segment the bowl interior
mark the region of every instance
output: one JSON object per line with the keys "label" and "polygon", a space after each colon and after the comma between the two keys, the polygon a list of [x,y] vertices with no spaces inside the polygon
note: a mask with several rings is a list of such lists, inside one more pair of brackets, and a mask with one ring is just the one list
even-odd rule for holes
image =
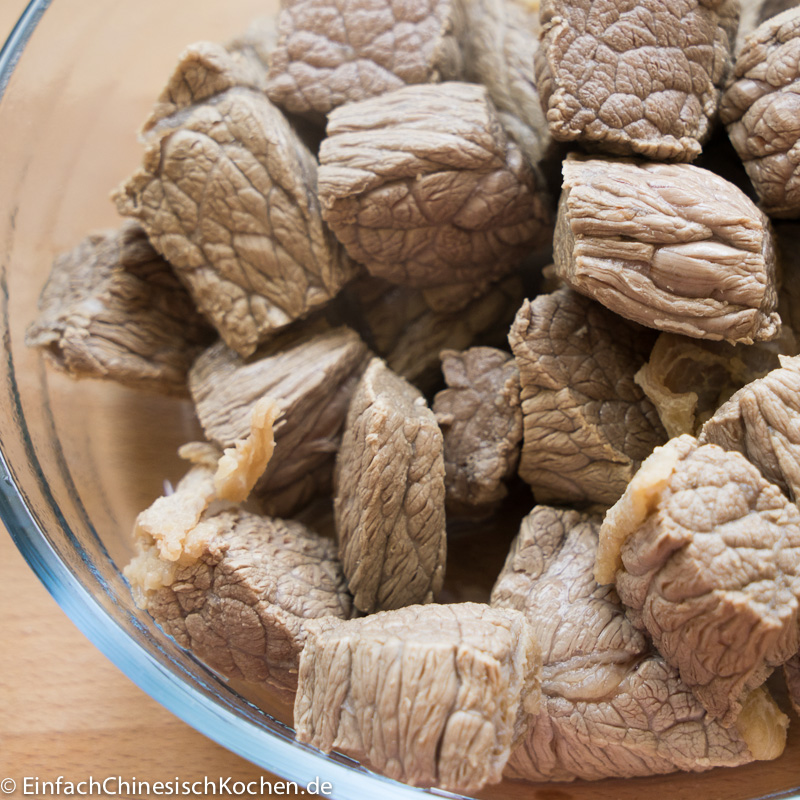
{"label": "bowl interior", "polygon": [[[223,681],[177,647],[134,604],[120,570],[133,553],[130,531],[136,514],[162,493],[164,479],[176,482],[185,470],[175,453],[180,444],[202,437],[189,404],[94,381],[75,382],[49,368],[38,353],[25,348],[24,335],[55,254],[74,246],[88,231],[117,226],[119,219],[108,197],[111,190],[137,168],[142,152],[135,135],[184,46],[201,38],[222,41],[242,31],[250,20],[277,7],[277,0],[238,0],[234,3],[140,0],[98,3],[93,0],[58,0],[31,4],[26,33],[44,8],[0,101],[0,187],[0,312],[5,348],[0,370],[0,448],[8,473],[0,489],[0,512],[18,546],[58,601],[95,644],[145,690],[200,731],[265,768],[296,781],[320,775],[334,784],[336,797],[413,797],[424,793],[375,776],[342,757],[325,758],[293,741],[290,710],[268,695]],[[709,797],[750,798],[793,792],[800,784],[800,725],[795,718],[787,752],[776,762],[696,775],[539,787],[507,783],[481,792],[484,798],[631,798],[662,790],[679,799],[703,792]],[[20,53],[6,51],[7,64]]]}

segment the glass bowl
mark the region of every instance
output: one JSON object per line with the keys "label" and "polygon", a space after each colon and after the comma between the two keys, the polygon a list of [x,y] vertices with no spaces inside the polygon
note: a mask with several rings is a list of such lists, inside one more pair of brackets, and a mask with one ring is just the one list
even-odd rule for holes
{"label": "glass bowl", "polygon": [[[323,755],[294,741],[289,709],[221,679],[173,643],[134,603],[120,570],[133,553],[130,530],[136,514],[162,492],[163,480],[176,481],[184,471],[175,454],[178,445],[201,436],[188,403],[132,391],[110,383],[71,380],[47,368],[39,354],[24,347],[24,335],[55,254],[74,246],[87,232],[119,224],[108,193],[138,166],[141,152],[135,134],[184,46],[201,38],[222,41],[242,31],[250,19],[276,8],[277,0],[205,0],[116,0],[112,4],[90,0],[33,0],[0,54],[0,241],[2,248],[0,307],[4,355],[0,362],[0,459],[0,515],[26,560],[67,614],[92,642],[142,689],[200,732],[265,769],[305,786],[316,775],[332,784],[338,800],[372,797],[401,798],[450,794],[416,790],[373,774],[345,757]],[[631,780],[537,786],[507,782],[479,793],[481,798],[636,798],[648,793],[679,798],[800,797],[800,727],[795,719],[786,753],[777,761],[728,770]]]}

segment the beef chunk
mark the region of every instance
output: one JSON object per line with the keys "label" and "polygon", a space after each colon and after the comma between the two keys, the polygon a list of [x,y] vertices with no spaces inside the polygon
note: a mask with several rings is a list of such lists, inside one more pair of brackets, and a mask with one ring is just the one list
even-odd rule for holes
{"label": "beef chunk", "polygon": [[797,145],[800,140],[800,99],[797,91],[800,86],[800,8],[794,8],[764,22],[746,38],[735,65],[735,80],[725,93],[720,108],[721,119],[727,126],[730,139],[741,158],[766,213],[778,217],[797,217],[800,213],[800,169],[797,164]]}
{"label": "beef chunk", "polygon": [[228,47],[210,41],[201,41],[188,46],[180,55],[178,64],[154,106],[153,111],[143,127],[144,135],[150,134],[159,123],[181,110],[201,103],[232,88],[239,87],[262,91],[266,88],[266,68],[251,48],[244,45]]}
{"label": "beef chunk", "polygon": [[520,403],[519,371],[513,358],[502,351],[486,347],[476,347],[464,352],[448,350],[441,352],[442,367],[448,388],[438,393],[434,399],[433,410],[443,434],[446,496],[448,512],[471,514],[482,511],[490,511],[508,494],[503,481],[513,476],[519,457],[519,446],[522,439],[522,415]]}
{"label": "beef chunk", "polygon": [[677,669],[703,706],[726,727],[736,720],[748,692],[762,684],[774,667],[789,659],[798,650],[798,598],[800,594],[800,513],[773,484],[768,483],[740,453],[727,452],[715,445],[700,445],[686,434],[657,449],[641,468],[618,503],[607,513],[602,528],[595,575],[601,584],[615,580],[617,591],[636,624],[647,629],[664,658]]}
{"label": "beef chunk", "polygon": [[123,384],[179,396],[187,395],[186,376],[193,359],[212,340],[213,332],[196,310],[188,294],[165,261],[152,249],[141,227],[128,221],[118,230],[110,230],[89,235],[72,250],[56,258],[51,274],[39,300],[39,316],[26,332],[26,345],[41,348],[53,363],[74,377],[110,378]]}
{"label": "beef chunk", "polygon": [[319,492],[330,488],[335,456],[351,395],[368,358],[366,346],[352,330],[344,327],[329,329],[324,323],[316,322],[298,329],[285,332],[263,345],[252,359],[244,361],[222,343],[212,346],[198,358],[190,373],[190,388],[197,414],[206,436],[220,447],[230,447],[247,433],[253,406],[261,397],[270,396],[276,400],[283,413],[275,428],[275,455],[254,490],[267,513],[282,516],[290,514]]}
{"label": "beef chunk", "polygon": [[781,367],[742,388],[704,424],[700,437],[701,443],[714,443],[726,450],[740,452],[759,469],[764,477],[781,488],[796,504],[800,499],[800,357],[790,358],[781,357]]}
{"label": "beef chunk", "polygon": [[462,350],[477,342],[500,346],[506,343],[507,331],[524,296],[522,281],[514,274],[496,283],[458,312],[438,312],[431,309],[422,291],[394,285],[380,279],[369,277],[350,286],[364,323],[364,334],[377,354],[384,357],[390,368],[426,393],[436,390],[441,381],[440,352],[445,349]]}
{"label": "beef chunk", "polygon": [[146,542],[141,543],[141,553],[125,570],[141,607],[146,608],[168,635],[224,676],[267,685],[283,695],[295,691],[299,657],[305,637],[303,620],[321,617],[350,618],[352,606],[333,542],[323,539],[299,523],[261,517],[238,509],[204,513],[189,533],[187,547],[170,565],[167,576],[160,569],[163,562]]}
{"label": "beef chunk", "polygon": [[745,39],[759,26],[767,20],[781,13],[798,5],[797,0],[742,0],[739,24],[736,39],[735,54],[737,55],[741,52]]}
{"label": "beef chunk", "polygon": [[800,652],[788,660],[784,666],[784,673],[791,703],[796,714],[800,717]]}
{"label": "beef chunk", "polygon": [[564,164],[564,184],[557,224],[554,258],[559,276],[575,289],[597,299],[616,313],[645,325],[694,337],[745,343],[775,338],[779,331],[774,247],[768,220],[738,188],[710,172],[688,165],[639,164],[570,157]]}
{"label": "beef chunk", "polygon": [[731,66],[731,55],[738,19],[738,3],[733,0],[689,0],[676,4],[660,0],[621,4],[613,0],[543,0],[541,7],[542,43],[535,60],[536,78],[553,138],[566,141],[577,140],[606,152],[624,155],[641,155],[654,160],[692,161],[709,135],[723,85]]}
{"label": "beef chunk", "polygon": [[340,107],[330,114],[327,137],[320,149],[319,193],[324,217],[352,258],[366,265],[370,273],[399,284],[424,288],[497,279],[522,260],[535,245],[542,244],[549,232],[549,214],[534,171],[505,133],[484,87],[461,83],[448,84],[406,87],[373,99]]}
{"label": "beef chunk", "polygon": [[375,358],[369,364],[352,397],[336,465],[334,507],[340,555],[356,607],[367,613],[432,601],[443,583],[446,556],[444,467],[442,435],[433,415],[419,391],[388,369],[382,360]]}
{"label": "beef chunk", "polygon": [[784,747],[786,721],[765,693],[753,699],[768,732],[761,737],[758,725],[738,725],[726,730],[708,715],[676,673],[652,647],[647,638],[631,624],[612,586],[599,586],[592,576],[601,520],[574,511],[538,506],[524,519],[492,594],[492,605],[523,611],[543,650],[542,705],[522,745],[511,755],[506,775],[536,781],[628,777],[671,772],[677,770],[702,771],[717,766],[734,766],[759,758],[775,758]]}
{"label": "beef chunk", "polygon": [[356,3],[342,5],[326,0],[283,0],[279,21],[279,42],[271,56],[268,93],[272,101],[296,113],[313,112],[324,114],[345,103],[367,99],[407,85],[457,79],[461,73],[462,61],[457,39],[460,23],[459,4],[450,0],[428,0],[422,3],[392,4],[381,0],[368,6]]}
{"label": "beef chunk", "polygon": [[648,355],[654,337],[648,330],[622,319],[591,300],[565,288],[523,303],[508,337],[520,371],[524,437],[519,473],[531,486],[538,500],[589,501],[610,504],[617,500],[642,461],[666,438],[653,406],[632,379]]}
{"label": "beef chunk", "polygon": [[[354,268],[323,223],[316,193],[317,161],[280,112],[260,92],[236,82],[224,65],[184,58],[146,126],[144,165],[114,193],[119,213],[139,219],[156,249],[175,267],[200,308],[230,347],[245,357],[273,333],[328,301],[353,274]],[[232,88],[206,96],[208,92],[232,83]],[[224,48],[215,53],[224,62]]]}
{"label": "beef chunk", "polygon": [[538,5],[521,0],[464,0],[465,25],[462,46],[466,79],[486,86],[505,128],[531,162],[536,163],[552,152],[553,148],[541,102],[535,83],[532,56],[538,48],[540,30]]}
{"label": "beef chunk", "polygon": [[449,605],[414,606],[343,623],[328,619],[307,623],[308,638],[302,654],[294,715],[297,739],[329,752],[334,749],[361,761],[389,777],[415,785],[434,786],[456,792],[474,792],[486,783],[498,783],[512,747],[524,734],[530,713],[538,708],[540,652],[521,613],[508,609],[494,609],[482,604],[464,603]]}
{"label": "beef chunk", "polygon": [[664,427],[671,438],[687,433],[694,434],[733,393],[751,381],[765,376],[769,371],[779,366],[779,357],[772,348],[772,343],[761,343],[749,347],[735,346],[728,343],[694,339],[670,333],[662,333],[656,341],[648,361],[635,375],[635,380],[655,406]]}

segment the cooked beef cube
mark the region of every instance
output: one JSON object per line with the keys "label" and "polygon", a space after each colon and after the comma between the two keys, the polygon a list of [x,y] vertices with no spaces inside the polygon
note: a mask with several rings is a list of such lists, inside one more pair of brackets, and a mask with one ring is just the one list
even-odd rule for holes
{"label": "cooked beef cube", "polygon": [[535,164],[551,153],[553,146],[534,77],[533,56],[539,46],[540,25],[538,4],[520,0],[463,0],[465,23],[463,35],[464,69],[466,79],[486,86],[503,125],[529,160]]}
{"label": "cooked beef cube", "polygon": [[248,432],[253,405],[262,397],[268,396],[276,400],[283,413],[275,428],[275,454],[254,490],[265,511],[271,515],[284,516],[291,514],[318,493],[330,487],[335,457],[350,399],[368,358],[367,348],[355,332],[345,327],[330,329],[323,323],[317,322],[283,333],[263,345],[251,359],[245,361],[222,343],[214,344],[198,358],[191,370],[189,383],[197,414],[206,436],[221,448],[229,447]]}
{"label": "cooked beef cube", "polygon": [[741,0],[741,5],[739,25],[736,37],[735,56],[741,52],[745,39],[759,26],[767,20],[781,13],[798,5],[797,0]]}
{"label": "cooked beef cube", "polygon": [[176,68],[155,104],[152,112],[142,129],[143,134],[148,135],[162,122],[180,110],[189,108],[235,87],[247,88],[262,92],[266,89],[266,68],[251,48],[241,45],[225,46],[211,41],[200,41],[188,46],[181,54]]}
{"label": "cooked beef cube", "polygon": [[394,373],[378,358],[372,359],[353,394],[336,463],[334,506],[339,553],[356,607],[366,613],[432,601],[443,584],[446,552],[444,467],[442,434],[420,391]]}
{"label": "cooked beef cube", "polygon": [[[298,663],[305,636],[303,620],[329,616],[346,619],[352,615],[352,605],[332,541],[323,539],[299,523],[263,517],[237,509],[218,510],[210,509],[201,513],[186,533],[181,545],[166,558],[155,539],[140,526],[138,530],[139,555],[124,569],[140,607],[148,610],[158,624],[181,645],[224,676],[267,685],[282,694],[295,691]],[[162,508],[157,522],[151,507],[148,521],[162,529],[174,524],[173,508]],[[202,507],[209,497],[183,481],[178,490]],[[212,474],[206,469],[206,489]]]}
{"label": "cooked beef cube", "polygon": [[534,171],[505,133],[484,87],[462,83],[405,87],[373,99],[341,106],[329,115],[328,136],[320,148],[319,194],[324,218],[353,259],[363,263],[372,274],[399,284],[425,288],[498,279],[524,258],[532,248],[545,242],[551,231],[547,202]]}
{"label": "cooked beef cube", "polygon": [[727,730],[711,719],[676,673],[628,619],[613,586],[599,586],[592,575],[598,543],[600,519],[570,510],[537,506],[523,521],[492,594],[492,606],[523,611],[542,648],[542,703],[522,745],[514,751],[505,772],[508,777],[538,781],[629,777],[672,772],[676,770],[701,771],[718,766],[735,766],[755,759],[776,757],[784,749],[787,721],[763,689],[752,697],[753,715]]}
{"label": "cooked beef cube", "polygon": [[733,395],[704,425],[699,438],[700,442],[716,444],[726,450],[740,452],[759,469],[764,478],[778,486],[796,503],[800,500],[800,357],[791,358],[781,357],[781,367],[771,372],[765,377],[748,384]]}
{"label": "cooked beef cube", "polygon": [[572,156],[564,164],[564,186],[557,219],[554,259],[559,276],[574,289],[593,297],[622,316],[651,327],[694,337],[745,343],[773,339],[778,335],[780,323],[777,308],[776,263],[772,235],[767,218],[738,188],[710,172],[688,165],[673,165],[585,159]]}
{"label": "cooked beef cube", "polygon": [[615,581],[617,591],[636,625],[647,630],[666,661],[675,667],[703,706],[726,727],[735,721],[749,692],[761,685],[776,666],[786,661],[798,650],[798,599],[800,595],[800,511],[738,452],[727,452],[715,445],[699,445],[693,437],[684,434],[658,449],[643,465],[618,503],[607,513],[603,524],[595,574],[601,584]]}
{"label": "cooked beef cube", "polygon": [[440,352],[445,349],[462,350],[477,342],[498,346],[505,345],[508,328],[514,318],[514,311],[525,297],[521,280],[514,274],[492,285],[479,297],[457,312],[437,312],[430,308],[427,295],[419,290],[393,285],[376,277],[354,282],[349,289],[364,319],[366,336],[377,354],[384,357],[390,368],[426,393],[436,390],[441,381]]}
{"label": "cooked beef cube", "polygon": [[598,150],[621,155],[641,155],[654,160],[691,161],[700,153],[716,115],[721,90],[730,70],[739,9],[736,0],[688,0],[678,5],[662,0],[620,4],[614,0],[543,0],[541,7],[542,43],[535,57],[536,80],[553,138],[565,141],[579,141]]}
{"label": "cooked beef cube", "polygon": [[446,350],[441,353],[442,368],[448,387],[434,397],[433,410],[443,434],[446,498],[448,512],[472,515],[490,511],[508,494],[504,482],[513,475],[517,465],[522,437],[522,414],[520,403],[519,370],[511,355],[493,348],[475,347],[463,352]]}
{"label": "cooked beef cube", "polygon": [[542,295],[522,305],[508,337],[519,368],[524,435],[519,474],[532,488],[537,500],[584,501],[612,504],[618,499],[641,463],[666,437],[653,405],[634,382],[634,375],[647,357],[655,337],[649,330],[624,320],[588,298],[564,288],[549,295]]}
{"label": "cooked beef cube", "polygon": [[336,4],[328,0],[282,0],[279,22],[279,41],[271,56],[268,94],[273,101],[293,112],[325,114],[344,103],[364,100],[410,84],[428,83],[459,78],[462,68],[462,60],[456,34],[461,24],[459,5],[453,0],[430,0],[400,4],[391,4],[382,0],[367,6],[359,3]]}
{"label": "cooked beef cube", "polygon": [[779,366],[779,356],[772,348],[773,343],[761,343],[749,347],[735,346],[728,343],[694,339],[670,333],[662,333],[656,341],[648,361],[635,375],[635,380],[655,406],[670,438],[687,433],[695,435],[699,429],[733,393],[751,381],[763,377],[771,370]]}
{"label": "cooked beef cube", "polygon": [[[119,213],[139,220],[156,249],[171,263],[189,289],[200,310],[213,323],[228,346],[247,357],[271,334],[329,301],[354,274],[354,268],[322,220],[316,192],[317,161],[281,113],[262,93],[236,80],[241,63],[225,61],[227,51],[219,47],[213,59],[187,51],[145,128],[144,166],[114,193]],[[211,91],[231,84],[231,88],[208,95]],[[257,72],[251,61],[242,57],[243,62]]]}
{"label": "cooked beef cube", "polygon": [[791,703],[796,714],[800,717],[800,652],[784,664],[784,673]]}
{"label": "cooked beef cube", "polygon": [[450,605],[412,606],[342,623],[329,618],[306,623],[307,639],[302,653],[294,716],[297,739],[329,752],[334,749],[359,760],[387,776],[415,785],[436,787],[455,792],[474,792],[485,784],[499,782],[511,750],[524,734],[530,714],[539,708],[541,655],[522,614],[510,609],[494,609],[482,604],[462,603]]}
{"label": "cooked beef cube", "polygon": [[117,230],[110,230],[89,235],[72,250],[57,257],[39,300],[39,315],[26,332],[26,345],[41,348],[52,363],[74,377],[109,378],[126,385],[178,396],[187,395],[187,372],[196,355],[213,340],[213,330],[195,308],[188,294],[167,263],[153,250],[141,228],[133,222],[126,222]]}
{"label": "cooked beef cube", "polygon": [[796,151],[800,137],[800,68],[797,63],[800,52],[800,8],[793,8],[767,20],[746,38],[736,61],[733,84],[725,91],[720,108],[720,118],[727,126],[730,139],[743,162],[766,214],[777,217],[800,217],[800,169],[797,165]]}

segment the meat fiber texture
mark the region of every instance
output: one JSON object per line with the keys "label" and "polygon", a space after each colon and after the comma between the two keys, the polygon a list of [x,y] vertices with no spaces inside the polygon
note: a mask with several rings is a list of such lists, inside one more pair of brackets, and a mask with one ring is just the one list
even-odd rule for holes
{"label": "meat fiber texture", "polygon": [[491,595],[493,607],[512,608],[524,613],[542,648],[542,703],[522,744],[513,753],[506,769],[507,777],[537,781],[595,780],[610,777],[630,777],[671,772],[676,770],[701,771],[718,766],[736,766],[760,757],[775,757],[783,748],[786,721],[766,694],[756,698],[763,725],[726,729],[711,719],[676,673],[629,620],[612,586],[599,586],[592,575],[601,519],[570,510],[538,506],[524,519]]}
{"label": "meat fiber texture", "polygon": [[325,114],[344,103],[362,101],[407,85],[458,79],[462,70],[462,58],[458,43],[458,34],[461,24],[460,4],[452,0],[421,0],[400,4],[379,0],[370,4],[356,3],[335,4],[329,0],[282,0],[278,23],[279,41],[270,58],[268,94],[272,100],[292,112]]}
{"label": "meat fiber texture", "polygon": [[[662,333],[658,337],[647,362],[635,375],[635,380],[655,406],[664,427],[670,438],[687,433],[697,435],[701,427],[732,394],[753,380],[764,377],[772,370],[780,366],[779,356],[773,348],[773,342],[761,343],[748,347],[735,346],[730,343],[696,339],[670,333]],[[781,341],[785,332],[791,333],[785,324],[781,329]],[[790,334],[790,348],[793,349],[794,336]]]}
{"label": "meat fiber texture", "polygon": [[447,350],[442,352],[442,370],[448,387],[436,394],[432,408],[443,435],[447,512],[471,515],[491,512],[508,493],[503,481],[513,476],[518,462],[523,430],[518,367],[510,354],[490,347],[475,347],[463,352]]}
{"label": "meat fiber texture", "polygon": [[519,474],[532,488],[537,499],[612,504],[618,499],[643,460],[667,438],[654,408],[633,378],[648,356],[654,338],[651,332],[623,319],[588,298],[564,288],[549,295],[542,295],[523,304],[509,333],[509,341],[519,369],[524,433]]}
{"label": "meat fiber texture", "polygon": [[704,424],[699,438],[700,442],[716,444],[726,450],[740,452],[759,469],[764,478],[778,486],[796,503],[800,500],[800,357],[780,357],[782,367],[772,371],[765,377],[749,384],[737,392]]}
{"label": "meat fiber texture", "polygon": [[726,451],[715,445],[702,445],[686,434],[657,449],[641,468],[618,503],[605,515],[595,573],[600,583],[615,581],[618,593],[635,623],[648,631],[660,653],[673,665],[704,707],[726,727],[735,722],[749,693],[764,682],[775,667],[787,661],[798,649],[798,599],[800,595],[800,512],[774,484],[768,483],[740,453]]}
{"label": "meat fiber texture", "polygon": [[361,317],[364,337],[376,353],[384,358],[391,369],[427,394],[434,392],[441,384],[440,352],[444,350],[463,350],[478,342],[498,346],[506,346],[508,329],[525,295],[521,278],[512,274],[492,285],[459,311],[433,311],[422,291],[395,285],[371,276],[353,282],[343,291],[355,308],[351,315]]}
{"label": "meat fiber texture", "polygon": [[691,161],[698,156],[711,131],[717,111],[721,89],[730,71],[734,41],[738,22],[739,4],[734,0],[701,0],[622,2],[614,0],[543,0],[541,7],[542,43],[535,56],[536,79],[552,136],[559,141],[578,141],[592,148],[617,155],[640,155],[653,160]]}
{"label": "meat fiber texture", "polygon": [[[144,166],[114,193],[119,213],[139,220],[156,249],[173,265],[203,314],[213,323],[226,343],[244,357],[251,354],[271,334],[329,301],[353,275],[355,269],[323,222],[317,196],[317,161],[284,117],[249,77],[239,75],[246,67],[232,63],[233,56],[217,45],[213,60],[207,51],[189,48],[144,128]],[[258,76],[251,59],[244,64]]]}
{"label": "meat fiber texture", "polygon": [[540,29],[538,4],[522,0],[463,0],[465,20],[462,45],[465,79],[486,85],[503,125],[528,159],[535,164],[552,155],[554,149],[535,81],[532,55],[538,50]]}
{"label": "meat fiber texture", "polygon": [[747,344],[776,338],[779,334],[780,318],[777,312],[776,259],[769,221],[739,188],[710,172],[693,166],[596,160],[571,156],[563,165],[564,182],[556,227],[554,259],[558,275],[574,289],[593,297],[622,316],[648,326],[693,337]]}
{"label": "meat fiber texture", "polygon": [[196,355],[213,340],[213,330],[196,310],[190,297],[167,263],[151,247],[144,232],[136,223],[126,222],[117,230],[108,230],[89,235],[72,250],[57,257],[39,300],[39,315],[26,331],[26,345],[41,348],[50,361],[73,377],[107,378],[129,386],[179,396],[187,395],[187,372]]}
{"label": "meat fiber texture", "polygon": [[255,493],[266,513],[282,516],[291,514],[316,495],[330,490],[335,458],[351,397],[368,359],[368,350],[357,334],[346,327],[331,328],[323,322],[313,321],[277,335],[246,361],[222,343],[214,344],[198,358],[190,372],[189,385],[196,412],[207,438],[220,447],[230,447],[248,431],[253,406],[261,397],[270,396],[276,400],[283,414],[275,428],[275,454],[256,486]]}
{"label": "meat fiber texture", "polygon": [[146,565],[136,560],[125,573],[139,594],[139,604],[147,609],[164,631],[213,669],[227,677],[265,685],[286,698],[296,687],[299,657],[305,638],[303,620],[330,616],[345,619],[352,615],[352,604],[332,540],[323,539],[298,522],[267,518],[238,509],[204,513],[189,533],[193,554],[183,553],[172,569],[171,580],[151,588],[142,588],[152,570],[153,555]]}
{"label": "meat fiber texture", "polygon": [[511,750],[524,734],[530,714],[538,710],[541,656],[534,637],[520,612],[471,603],[413,606],[343,623],[328,618],[307,624],[307,639],[302,655],[294,715],[297,739],[329,752],[335,749],[392,778],[415,785],[436,787],[455,792],[474,792],[487,783],[498,783]]}
{"label": "meat fiber texture", "polygon": [[442,434],[420,391],[391,371],[381,359],[373,358],[353,394],[336,463],[334,510],[340,557],[356,607],[366,613],[433,601],[444,580],[446,549],[444,463]]}
{"label": "meat fiber texture", "polygon": [[741,52],[745,39],[760,25],[767,20],[789,9],[795,8],[798,4],[797,0],[742,0],[741,4],[739,25],[736,37],[735,56]]}
{"label": "meat fiber texture", "polygon": [[743,162],[765,212],[772,216],[796,218],[800,215],[800,97],[800,8],[793,8],[765,21],[746,38],[736,62],[733,82],[724,95],[720,108],[720,118],[727,126],[730,139]]}
{"label": "meat fiber texture", "polygon": [[[501,278],[537,246],[546,243],[551,231],[549,210],[536,173],[504,131],[484,86],[453,82],[444,84],[406,87],[366,101],[348,104],[332,111],[320,153],[319,193],[323,216],[352,258],[364,264],[371,274],[399,284],[423,288],[484,283]],[[462,291],[466,301],[471,293]]]}

